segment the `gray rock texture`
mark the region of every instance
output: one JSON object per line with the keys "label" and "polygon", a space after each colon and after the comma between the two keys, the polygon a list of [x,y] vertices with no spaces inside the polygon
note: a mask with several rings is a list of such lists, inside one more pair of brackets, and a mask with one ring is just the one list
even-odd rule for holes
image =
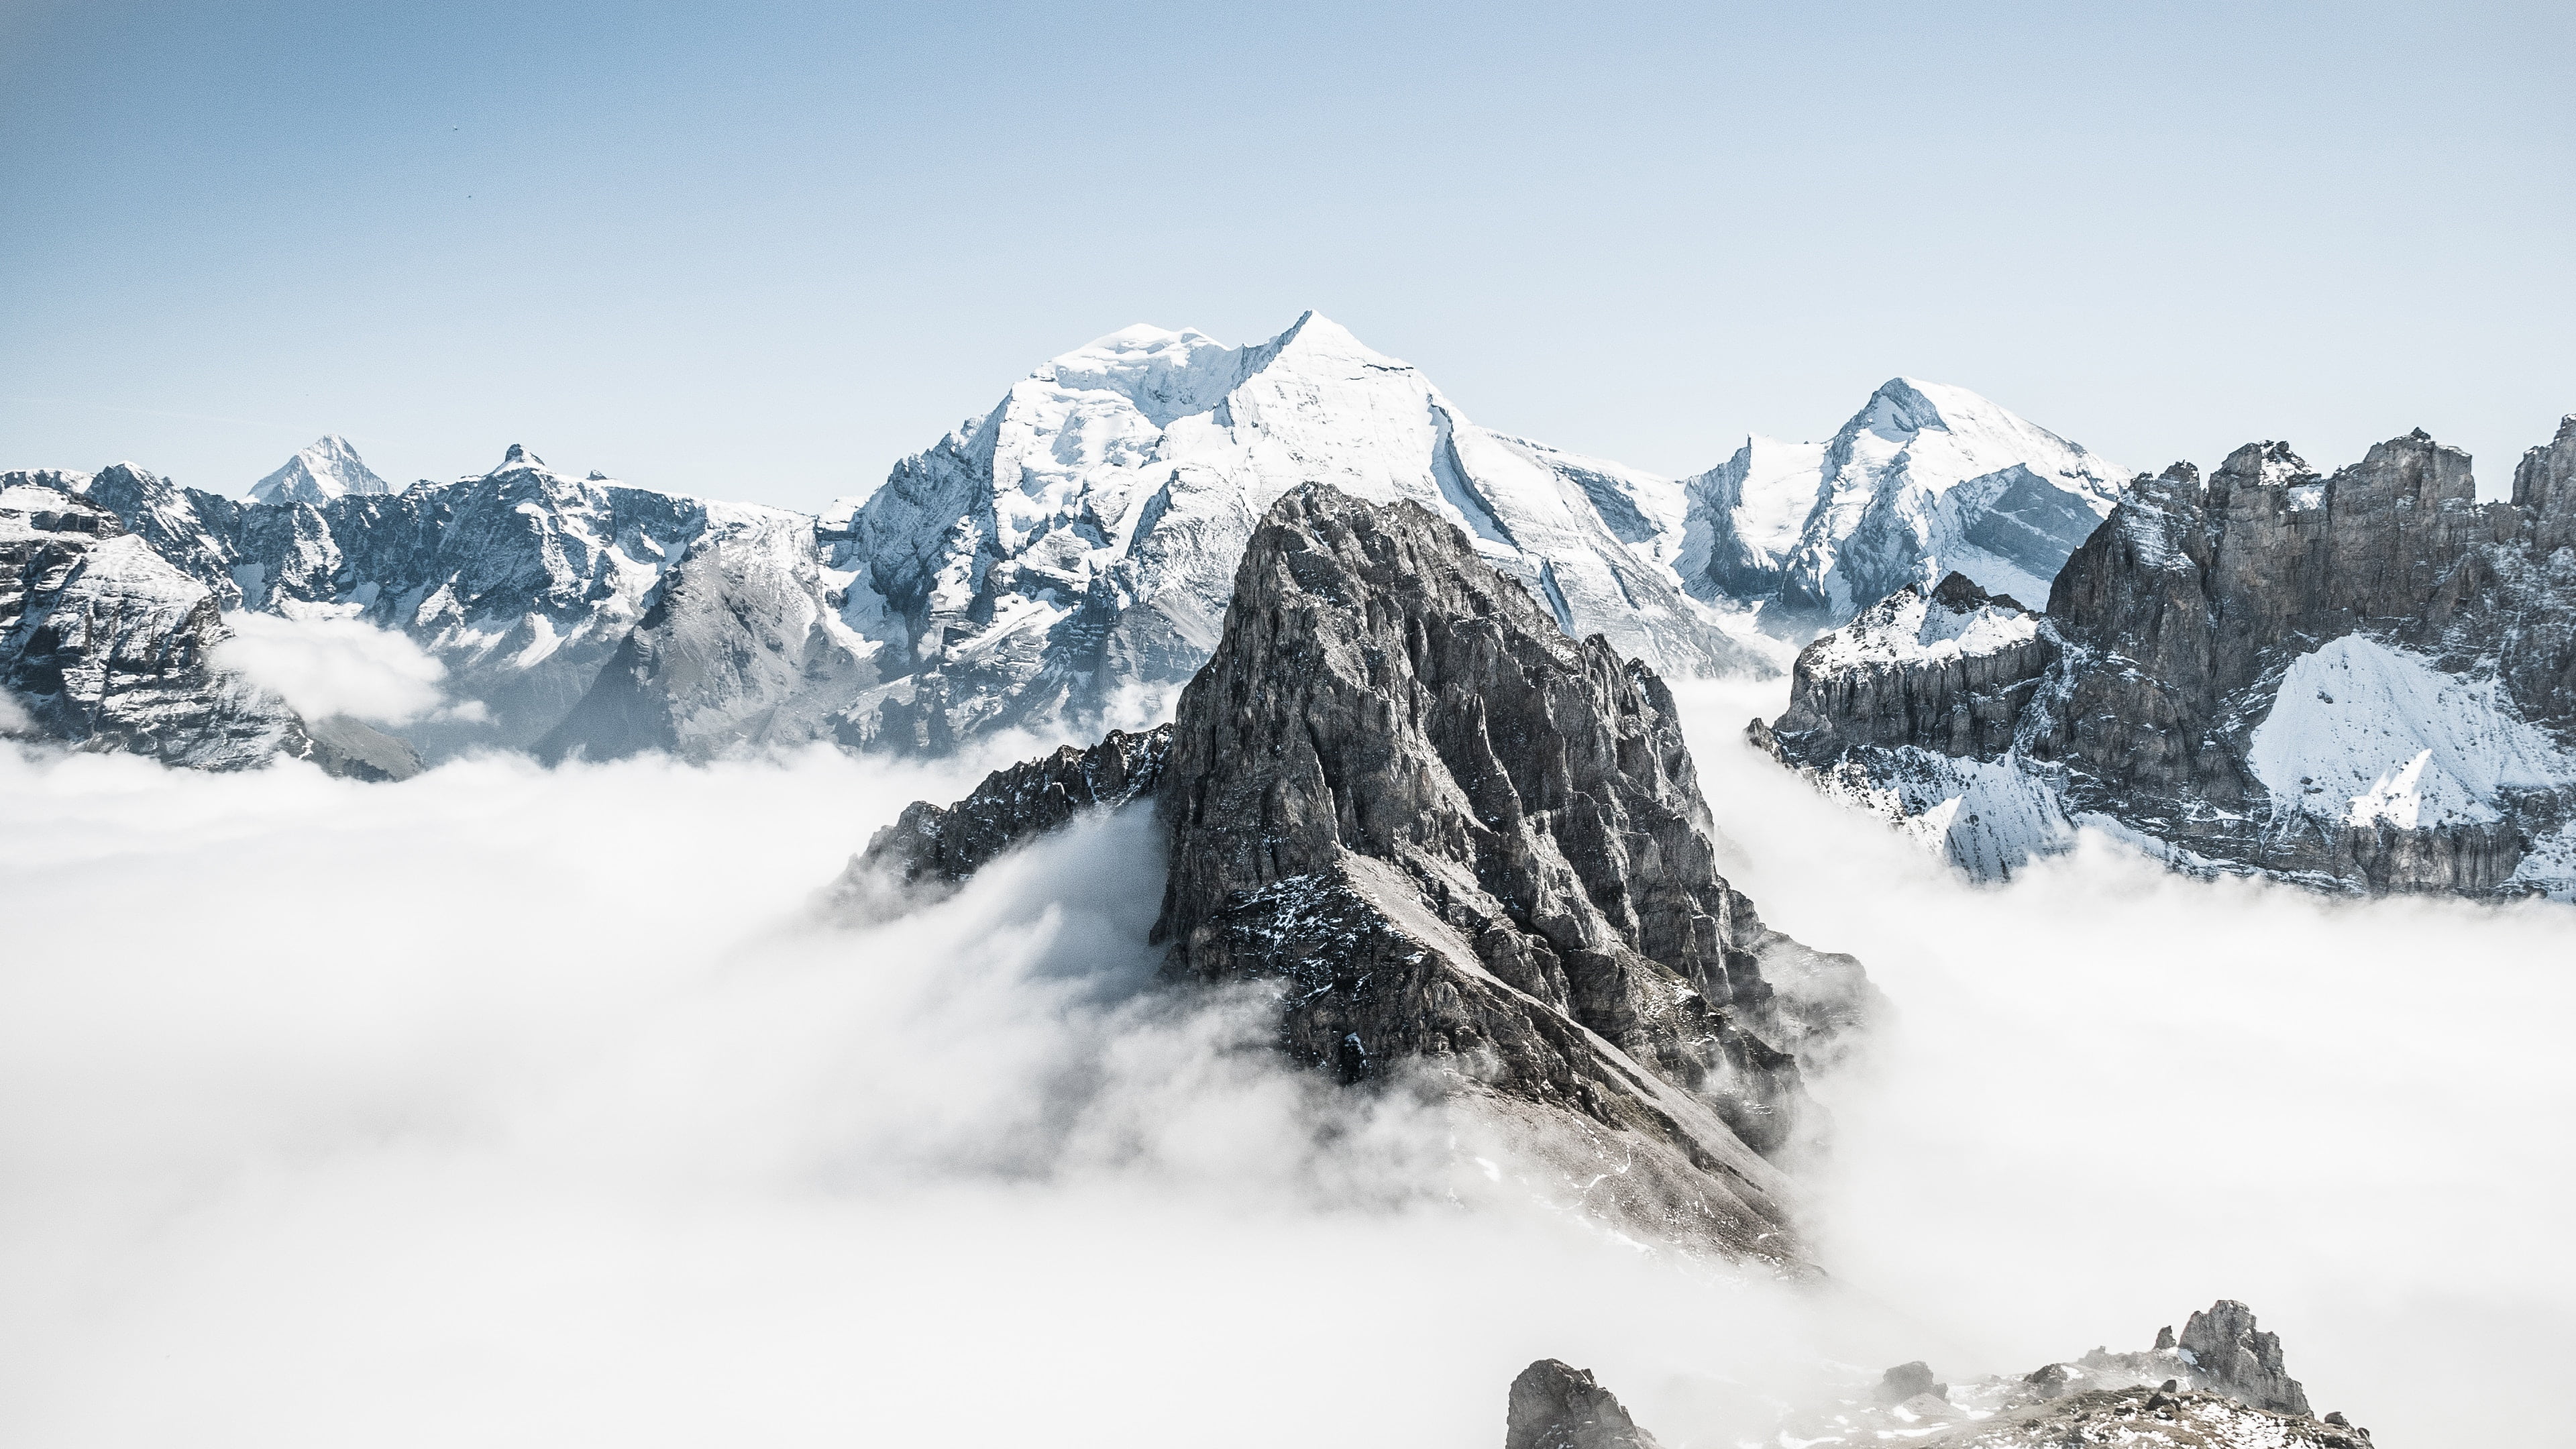
{"label": "gray rock texture", "polygon": [[[1787,1182],[1772,1164],[1812,1123],[1799,1060],[1828,1061],[1868,1007],[1858,963],[1812,951],[1771,930],[1714,869],[1713,827],[1667,690],[1650,669],[1623,660],[1599,637],[1574,642],[1520,584],[1483,563],[1463,534],[1417,504],[1368,505],[1324,487],[1285,494],[1252,532],[1214,654],[1184,691],[1153,790],[1171,861],[1155,940],[1167,945],[1166,976],[1183,983],[1261,985],[1279,993],[1279,1044],[1294,1059],[1348,1082],[1430,1091],[1495,1120],[1586,1184],[1586,1209],[1663,1240],[1795,1261]],[[998,774],[959,807],[916,806],[870,846],[842,892],[864,894],[867,879],[955,878],[1018,838],[1059,825],[1089,795],[1107,804],[1136,791],[1144,740],[1125,736]],[[1774,966],[1796,989],[1777,991],[1764,972]]]}
{"label": "gray rock texture", "polygon": [[1064,746],[1051,755],[993,772],[966,798],[946,807],[916,801],[873,837],[865,851],[852,859],[836,891],[836,898],[871,909],[886,884],[905,889],[955,885],[1010,849],[1066,825],[1087,809],[1114,809],[1150,794],[1161,778],[1173,735],[1169,725],[1144,733],[1113,732],[1088,750]]}
{"label": "gray rock texture", "polygon": [[2276,1413],[2306,1417],[2312,1411],[2302,1386],[2286,1372],[2279,1335],[2257,1330],[2254,1314],[2241,1302],[2222,1299],[2205,1312],[2193,1312],[2179,1338],[2178,1351],[2190,1363],[2201,1386]]}
{"label": "gray rock texture", "polygon": [[[2477,504],[2467,456],[2417,433],[2374,446],[2361,463],[2320,478],[2281,443],[2248,444],[2205,482],[2186,464],[2140,480],[2055,579],[2044,619],[1952,579],[1922,608],[1897,595],[1801,653],[1788,711],[1754,738],[1839,792],[1913,819],[1960,800],[1946,834],[1953,858],[1988,875],[2064,843],[2074,822],[2103,824],[2196,871],[2255,871],[2340,890],[2567,894],[2576,881],[2576,483],[2576,419],[2522,461],[2511,502]],[[2261,736],[2288,698],[2312,752],[2340,748],[2335,739],[2429,726],[2425,807],[2396,809],[2267,766]],[[2343,696],[2317,682],[2329,660],[2396,678]],[[2470,735],[2465,761],[2442,753]]]}
{"label": "gray rock texture", "polygon": [[1514,1381],[1509,1389],[1505,1449],[1660,1449],[1654,1435],[1637,1426],[1613,1393],[1598,1384],[1591,1373],[1552,1359],[1533,1362]]}

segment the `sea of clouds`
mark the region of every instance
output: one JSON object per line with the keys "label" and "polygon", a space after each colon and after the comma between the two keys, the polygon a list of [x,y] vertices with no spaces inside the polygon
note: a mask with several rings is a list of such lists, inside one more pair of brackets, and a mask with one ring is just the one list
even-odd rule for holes
{"label": "sea of clouds", "polygon": [[1450,1140],[1436,1115],[1343,1095],[1267,1053],[1257,1001],[1174,999],[1152,985],[1159,846],[1141,813],[1073,830],[899,920],[852,928],[818,911],[817,892],[907,800],[961,795],[977,771],[817,752],[700,767],[648,760],[546,771],[510,758],[462,761],[393,787],[333,781],[300,764],[223,777],[0,745],[0,850],[0,1441],[50,1445],[809,1444],[1498,1444],[1509,1378],[1540,1355],[1594,1368],[1670,1446],[1767,1437],[1785,1398],[1917,1356],[1952,1378],[2131,1346],[2220,1295],[2252,1302],[2316,1397],[2401,1444],[2472,1443],[2537,1414],[2576,1346],[2576,1273],[2562,1231],[2576,1085],[2556,1039],[2576,1000],[2576,912],[2432,902],[2336,903],[2256,884],[2189,882],[2099,846],[1994,889],[1966,886],[1873,820],[1820,799],[1735,737],[1775,696],[1709,687],[1685,696],[1733,874],[1780,928],[1865,959],[1894,1008],[1863,1067],[1819,1085],[1837,1130],[1810,1204],[1830,1284],[1804,1288],[1639,1251],[1533,1203],[1449,1195]]}

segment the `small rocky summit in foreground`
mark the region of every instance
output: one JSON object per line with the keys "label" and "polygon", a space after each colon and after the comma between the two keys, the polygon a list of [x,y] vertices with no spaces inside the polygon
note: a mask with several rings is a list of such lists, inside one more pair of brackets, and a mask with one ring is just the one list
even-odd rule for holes
{"label": "small rocky summit in foreground", "polygon": [[1509,1390],[1505,1449],[1661,1449],[1653,1435],[1637,1426],[1612,1392],[1599,1386],[1591,1373],[1552,1359],[1533,1362],[1515,1380]]}
{"label": "small rocky summit in foreground", "polygon": [[[2302,1387],[2285,1373],[2278,1336],[2256,1330],[2253,1314],[2241,1303],[2223,1300],[2189,1318],[2178,1342],[2168,1326],[2151,1349],[2117,1354],[2102,1349],[2013,1378],[1993,1374],[1975,1383],[1942,1384],[1920,1360],[1890,1369],[1875,1386],[1855,1385],[1839,1402],[1806,1412],[1780,1425],[1776,1442],[1806,1446],[1908,1443],[1964,1449],[2048,1449],[2087,1445],[2171,1446],[2175,1449],[2372,1449],[2371,1435],[2336,1413],[2313,1417]],[[1531,1365],[1512,1386],[1508,1449],[1534,1445],[1622,1445],[1655,1443],[1590,1376],[1551,1360]],[[1558,1437],[1523,1437],[1525,1421]]]}
{"label": "small rocky summit in foreground", "polygon": [[2374,446],[2361,463],[2321,478],[2278,442],[2242,447],[2205,483],[2189,464],[2140,480],[2055,579],[2043,615],[1954,574],[1934,590],[1901,589],[1799,655],[1789,711],[1751,737],[1834,793],[1883,811],[1973,874],[1993,879],[2071,843],[2078,826],[2100,827],[2194,873],[2262,873],[2326,889],[2576,897],[2576,416],[2518,468],[2511,502],[2477,504],[2467,456],[2417,433]]}
{"label": "small rocky summit in foreground", "polygon": [[1122,737],[999,773],[956,807],[914,806],[851,866],[843,897],[882,901],[889,882],[954,881],[1007,846],[1151,788],[1169,844],[1169,877],[1155,939],[1169,947],[1164,974],[1180,984],[1260,984],[1279,994],[1279,1044],[1293,1059],[1349,1084],[1427,1092],[1555,1174],[1566,1206],[1640,1236],[1785,1263],[1799,1262],[1787,1180],[1771,1160],[1793,1150],[1811,1116],[1800,1063],[1828,1057],[1869,993],[1856,961],[1812,951],[1771,930],[1714,869],[1713,826],[1664,683],[1597,637],[1574,642],[1520,584],[1483,562],[1462,533],[1417,504],[1373,505],[1313,486],[1282,497],[1253,530],[1213,656],[1185,689],[1169,733]]}

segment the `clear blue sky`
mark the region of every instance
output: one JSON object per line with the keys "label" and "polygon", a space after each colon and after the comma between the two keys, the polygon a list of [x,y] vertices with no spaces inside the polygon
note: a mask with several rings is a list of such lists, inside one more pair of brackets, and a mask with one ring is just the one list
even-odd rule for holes
{"label": "clear blue sky", "polygon": [[1713,465],[1749,430],[1821,437],[1890,374],[1961,383],[2137,468],[2284,436],[2321,464],[2416,425],[2475,450],[2488,490],[2576,404],[2576,5],[2515,5],[970,5],[160,4],[0,3],[0,466],[95,466],[121,457],[233,492],[323,430],[345,432],[396,481],[482,470],[520,441],[562,467],[801,507],[866,487],[1049,355],[1136,320],[1254,340],[1313,306],[1420,366],[1479,422],[1670,473]]}

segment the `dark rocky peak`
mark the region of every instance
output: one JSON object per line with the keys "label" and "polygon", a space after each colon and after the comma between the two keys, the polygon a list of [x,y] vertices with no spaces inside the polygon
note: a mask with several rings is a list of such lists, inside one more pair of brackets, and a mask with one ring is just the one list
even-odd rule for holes
{"label": "dark rocky peak", "polygon": [[[1628,1127],[1657,1115],[1636,1090],[1576,1081],[1590,1071],[1538,1046],[1565,1024],[1593,1033],[1715,1109],[1746,1142],[1778,1151],[1802,1102],[1793,1061],[1763,1038],[1779,1012],[1758,960],[1773,936],[1715,869],[1711,826],[1669,692],[1650,669],[1623,661],[1600,636],[1573,642],[1522,587],[1480,562],[1464,535],[1418,505],[1371,506],[1324,487],[1286,494],[1258,525],[1238,573],[1220,647],[1183,693],[1161,805],[1173,861],[1157,938],[1172,945],[1172,971],[1190,980],[1284,979],[1294,984],[1289,1037],[1311,1059],[1371,1073],[1416,1058],[1494,1061],[1501,1082]],[[1329,941],[1353,916],[1378,916],[1384,961],[1358,961]]]}
{"label": "dark rocky peak", "polygon": [[509,446],[501,463],[492,470],[489,476],[525,469],[547,471],[547,467],[543,460],[521,445],[515,443]]}
{"label": "dark rocky peak", "polygon": [[1659,1449],[1653,1435],[1637,1425],[1612,1392],[1598,1384],[1591,1373],[1549,1358],[1531,1363],[1514,1381],[1509,1390],[1505,1449]]}
{"label": "dark rocky peak", "polygon": [[1463,1112],[1508,1121],[1517,1139],[1583,1189],[1584,1209],[1662,1239],[1770,1259],[1794,1259],[1785,1181],[1763,1157],[1789,1148],[1807,1111],[1797,1058],[1826,1059],[1864,1011],[1868,990],[1855,961],[1811,951],[1770,930],[1715,870],[1711,823],[1667,688],[1598,637],[1573,642],[1521,585],[1482,562],[1464,535],[1415,503],[1372,506],[1312,485],[1279,499],[1253,530],[1214,655],[1184,691],[1169,736],[1123,737],[998,773],[957,808],[914,807],[861,858],[845,897],[883,881],[951,880],[1084,807],[1130,798],[1150,773],[1171,862],[1155,940],[1169,946],[1164,974],[1181,983],[1257,983],[1280,993],[1279,1044],[1294,1059],[1351,1083],[1431,1093]]}
{"label": "dark rocky peak", "polygon": [[2552,442],[2529,449],[2516,468],[2511,498],[2512,505],[2531,514],[2534,546],[2543,557],[2576,543],[2576,413],[2563,418]]}
{"label": "dark rocky peak", "polygon": [[2179,1338],[2179,1354],[2190,1364],[2201,1386],[2276,1413],[2305,1416],[2312,1412],[2302,1386],[2286,1372],[2279,1335],[2257,1330],[2255,1316],[2244,1303],[2221,1299],[2208,1310],[2191,1314]]}

